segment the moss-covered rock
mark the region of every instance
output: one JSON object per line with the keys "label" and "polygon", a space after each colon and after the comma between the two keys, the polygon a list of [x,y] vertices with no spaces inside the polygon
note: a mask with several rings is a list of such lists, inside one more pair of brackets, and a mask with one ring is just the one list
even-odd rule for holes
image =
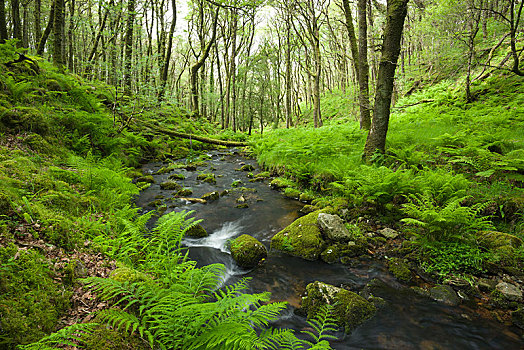
{"label": "moss-covered rock", "polygon": [[327,303],[333,306],[333,315],[338,325],[344,328],[347,333],[351,332],[355,328],[366,320],[372,317],[376,312],[376,308],[373,303],[368,301],[359,295],[353,292],[317,281],[307,285],[306,290],[306,296],[302,298],[301,306],[307,314],[308,319],[315,317],[321,306]]}
{"label": "moss-covered rock", "polygon": [[289,187],[284,190],[284,196],[288,198],[297,199],[299,198],[301,193],[299,190]]}
{"label": "moss-covered rock", "polygon": [[111,272],[110,278],[116,281],[123,282],[128,282],[133,283],[146,281],[149,279],[146,274],[126,266],[121,266],[123,267],[119,267]]}
{"label": "moss-covered rock", "polygon": [[338,262],[340,259],[340,250],[338,245],[330,245],[321,253],[321,257],[322,261],[323,261],[330,264]]}
{"label": "moss-covered rock", "polygon": [[283,230],[277,233],[271,240],[271,248],[286,252],[291,255],[303,258],[309,260],[317,260],[324,249],[325,243],[317,223],[318,214],[322,211],[316,211],[296,220]]}
{"label": "moss-covered rock", "polygon": [[176,182],[172,180],[168,180],[164,182],[163,181],[160,185],[160,188],[163,190],[172,190],[177,191],[181,189],[182,187],[181,185]]}
{"label": "moss-covered rock", "polygon": [[301,193],[299,197],[299,199],[301,202],[310,203],[315,199],[315,196],[309,193]]}
{"label": "moss-covered rock", "polygon": [[237,205],[234,207],[241,209],[249,208],[249,204],[245,203],[242,203]]}
{"label": "moss-covered rock", "polygon": [[400,281],[405,282],[410,282],[412,278],[412,274],[409,268],[407,263],[403,260],[398,258],[391,258],[388,262],[388,268],[391,273]]}
{"label": "moss-covered rock", "polygon": [[501,232],[493,231],[479,231],[477,234],[477,240],[480,245],[485,248],[490,249],[496,249],[504,247],[510,246],[514,248],[518,248],[522,245],[522,241],[519,237],[509,234]]}
{"label": "moss-covered rock", "polygon": [[2,192],[0,192],[0,215],[6,215],[12,209],[11,206],[11,202],[10,198],[6,193]]}
{"label": "moss-covered rock", "polygon": [[300,212],[303,214],[308,214],[313,212],[316,211],[320,210],[320,208],[316,206],[310,205],[305,205],[304,207],[300,209]]}
{"label": "moss-covered rock", "polygon": [[17,107],[5,110],[0,113],[0,123],[8,129],[4,131],[13,130],[17,132],[32,132],[44,135],[49,131],[49,125],[47,120],[38,109],[30,107],[23,107],[17,106]]}
{"label": "moss-covered rock", "polygon": [[518,327],[522,329],[524,329],[524,310],[521,306],[520,308],[516,310],[511,313],[512,321],[513,324]]}
{"label": "moss-covered rock", "polygon": [[231,183],[231,187],[236,188],[242,185],[242,181],[240,180],[236,180]]}
{"label": "moss-covered rock", "polygon": [[430,296],[433,300],[438,301],[451,306],[456,306],[460,304],[460,300],[457,294],[453,289],[453,288],[448,285],[438,285],[430,289]]}
{"label": "moss-covered rock", "polygon": [[135,179],[136,183],[142,182],[143,183],[155,183],[155,181],[152,175],[144,175],[146,176],[141,176]]}
{"label": "moss-covered rock", "polygon": [[174,173],[176,174],[173,174],[169,175],[168,179],[175,180],[184,180],[185,178],[186,177],[182,174]]}
{"label": "moss-covered rock", "polygon": [[208,232],[199,224],[197,224],[191,227],[187,230],[185,235],[189,237],[200,238],[209,236]]}
{"label": "moss-covered rock", "polygon": [[267,171],[263,172],[262,172],[254,175],[254,179],[263,179],[268,178],[270,177],[270,173]]}
{"label": "moss-covered rock", "polygon": [[246,234],[244,234],[231,241],[230,249],[232,257],[236,261],[239,266],[246,268],[252,268],[258,265],[262,261],[267,258],[267,250],[263,244],[253,237]]}
{"label": "moss-covered rock", "polygon": [[193,191],[191,189],[187,188],[183,188],[178,191],[177,192],[175,196],[178,197],[186,197],[192,195]]}
{"label": "moss-covered rock", "polygon": [[285,178],[279,177],[277,177],[270,182],[270,187],[273,189],[278,190],[293,186],[294,184],[292,181]]}
{"label": "moss-covered rock", "polygon": [[350,241],[346,244],[340,247],[340,251],[342,256],[349,257],[355,257],[363,255],[367,253],[367,246],[368,248],[367,240],[363,237],[360,238],[352,241]]}
{"label": "moss-covered rock", "polygon": [[254,170],[254,167],[253,166],[249,164],[244,164],[246,165],[241,166],[240,170],[243,171],[249,172]]}
{"label": "moss-covered rock", "polygon": [[214,174],[210,173],[202,173],[197,176],[197,180],[198,180],[212,184],[216,184],[216,178]]}
{"label": "moss-covered rock", "polygon": [[214,191],[206,193],[200,197],[203,199],[207,201],[211,201],[218,200],[220,196],[219,192],[218,191]]}

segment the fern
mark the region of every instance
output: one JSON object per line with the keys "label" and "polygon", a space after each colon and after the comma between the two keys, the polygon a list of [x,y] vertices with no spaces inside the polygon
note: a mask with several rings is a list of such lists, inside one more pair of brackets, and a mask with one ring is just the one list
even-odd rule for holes
{"label": "fern", "polygon": [[69,346],[78,348],[80,343],[82,343],[89,335],[93,333],[94,328],[99,325],[96,323],[82,323],[80,324],[75,324],[64,328],[48,336],[43,338],[37,342],[27,345],[21,345],[17,346],[17,349],[22,350],[42,350],[55,349],[58,347]]}
{"label": "fern", "polygon": [[478,214],[484,210],[489,203],[477,204],[470,207],[460,205],[469,197],[456,197],[451,199],[442,207],[436,204],[433,198],[430,194],[426,193],[421,195],[410,195],[408,198],[410,202],[403,205],[403,212],[410,217],[400,220],[406,224],[418,227],[422,229],[422,235],[430,241],[456,241],[467,240],[472,232],[479,230],[487,230],[494,228],[488,217],[479,217]]}

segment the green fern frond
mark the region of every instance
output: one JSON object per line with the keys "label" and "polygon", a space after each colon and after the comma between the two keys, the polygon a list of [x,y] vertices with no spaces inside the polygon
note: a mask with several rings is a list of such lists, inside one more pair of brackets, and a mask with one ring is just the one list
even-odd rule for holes
{"label": "green fern frond", "polygon": [[98,325],[97,323],[83,323],[79,324],[75,324],[64,328],[38,341],[38,342],[26,345],[21,345],[17,346],[17,349],[22,350],[42,350],[55,349],[59,347],[66,346],[79,347],[81,342],[85,340],[93,331]]}
{"label": "green fern frond", "polygon": [[319,309],[314,318],[308,320],[308,324],[313,328],[314,332],[306,330],[301,332],[308,335],[313,339],[314,339],[314,343],[309,343],[310,345],[317,344],[321,342],[326,341],[330,339],[336,339],[336,337],[326,333],[329,332],[337,332],[337,326],[335,320],[333,316],[333,306],[328,304],[323,304]]}

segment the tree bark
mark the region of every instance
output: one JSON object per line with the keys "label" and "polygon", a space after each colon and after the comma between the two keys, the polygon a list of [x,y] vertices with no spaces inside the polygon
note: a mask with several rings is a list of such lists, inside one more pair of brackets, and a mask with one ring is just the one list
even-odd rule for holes
{"label": "tree bark", "polygon": [[199,59],[190,69],[191,96],[191,100],[192,110],[195,115],[199,116],[199,106],[198,83],[198,72],[200,68],[204,65],[205,61],[209,55],[210,49],[215,44],[216,37],[218,18],[220,7],[217,7],[213,21],[212,28],[212,36],[210,40],[204,50],[201,54]]}
{"label": "tree bark", "polygon": [[359,64],[358,68],[359,96],[359,102],[361,114],[360,123],[360,129],[369,130],[371,125],[370,105],[369,96],[369,67],[368,58],[367,25],[367,21],[366,0],[358,0],[358,6],[359,38]]}
{"label": "tree bark", "polygon": [[376,152],[384,153],[390,114],[391,100],[393,88],[395,72],[401,47],[401,39],[404,25],[404,21],[407,14],[407,4],[410,0],[388,0],[387,5],[387,15],[380,61],[377,79],[374,115],[370,131],[367,138],[364,150],[364,155],[366,160],[370,161]]}
{"label": "tree bark", "polygon": [[40,17],[41,19],[41,0],[35,0],[34,11],[35,9],[34,16],[34,32],[35,48],[38,47],[39,41],[42,35],[41,28]]}
{"label": "tree bark", "polygon": [[6,21],[5,4],[5,0],[0,0],[0,44],[4,43],[8,38],[7,26]]}
{"label": "tree bark", "polygon": [[125,38],[125,51],[124,74],[124,91],[126,95],[131,95],[131,68],[132,64],[133,42],[134,23],[135,15],[135,0],[128,0],[127,11],[126,35]]}
{"label": "tree bark", "polygon": [[21,23],[19,7],[20,7],[19,0],[11,0],[11,13],[13,28],[13,38],[19,40],[19,44],[21,44],[23,39],[22,36]]}
{"label": "tree bark", "polygon": [[37,50],[37,55],[42,56],[44,52],[45,45],[53,27],[54,20],[55,14],[56,1],[60,1],[58,0],[54,0],[52,3],[50,12],[48,22],[44,31],[41,38],[40,39]]}
{"label": "tree bark", "polygon": [[75,5],[75,0],[69,0],[70,2],[69,26],[68,31],[68,68],[70,72],[74,72],[74,46],[73,41],[74,43],[73,36],[74,17]]}
{"label": "tree bark", "polygon": [[55,6],[53,26],[53,63],[58,67],[62,68],[65,63],[64,56],[64,41],[63,34],[65,22],[65,7],[64,0],[55,0]]}
{"label": "tree bark", "polygon": [[161,79],[160,87],[158,95],[158,101],[160,102],[163,100],[165,92],[167,82],[167,78],[169,69],[169,64],[171,57],[172,48],[174,31],[175,30],[177,17],[176,16],[176,0],[172,0],[172,5],[173,17],[169,31],[168,44],[164,60],[164,64],[162,72]]}

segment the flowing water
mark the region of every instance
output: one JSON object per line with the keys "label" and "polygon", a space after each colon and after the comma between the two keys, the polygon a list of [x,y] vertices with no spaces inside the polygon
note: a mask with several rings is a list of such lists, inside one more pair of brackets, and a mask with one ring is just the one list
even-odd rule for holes
{"label": "flowing water", "polygon": [[[196,219],[203,219],[202,226],[210,233],[209,237],[198,239],[186,238],[183,243],[189,248],[190,256],[201,265],[219,262],[226,266],[225,283],[233,283],[244,277],[251,277],[250,286],[252,292],[271,291],[273,301],[288,301],[289,306],[275,326],[290,328],[299,331],[308,327],[305,319],[294,312],[308,283],[318,280],[338,286],[343,285],[357,292],[374,278],[380,281],[373,290],[373,294],[384,299],[387,303],[376,315],[348,335],[337,333],[338,340],[332,342],[332,347],[339,349],[524,349],[524,343],[521,331],[497,322],[480,318],[474,310],[464,306],[452,308],[417,295],[408,288],[400,284],[390,275],[382,262],[364,258],[351,267],[338,264],[329,265],[320,261],[312,262],[271,251],[265,264],[252,270],[245,270],[236,266],[226,247],[226,241],[245,233],[254,236],[269,248],[271,237],[298,217],[303,203],[286,198],[280,193],[270,189],[267,182],[250,182],[246,172],[237,170],[245,163],[255,166],[255,174],[260,171],[255,161],[243,158],[235,152],[212,151],[207,165],[192,171],[181,169],[162,175],[154,175],[156,183],[141,193],[136,203],[146,211],[154,209],[148,204],[163,195],[169,211],[193,210]],[[172,173],[184,174],[185,180],[177,180],[183,187],[193,189],[192,197],[198,198],[207,192],[229,190],[229,194],[207,204],[193,203],[173,197],[173,191],[161,190],[158,184],[168,179]],[[202,172],[216,174],[216,184],[203,183],[195,178]],[[166,164],[152,163],[144,166],[144,171],[153,174]],[[241,187],[247,187],[249,191],[234,190],[230,185],[235,181],[242,181]],[[237,199],[242,196],[249,208],[237,208]]]}

